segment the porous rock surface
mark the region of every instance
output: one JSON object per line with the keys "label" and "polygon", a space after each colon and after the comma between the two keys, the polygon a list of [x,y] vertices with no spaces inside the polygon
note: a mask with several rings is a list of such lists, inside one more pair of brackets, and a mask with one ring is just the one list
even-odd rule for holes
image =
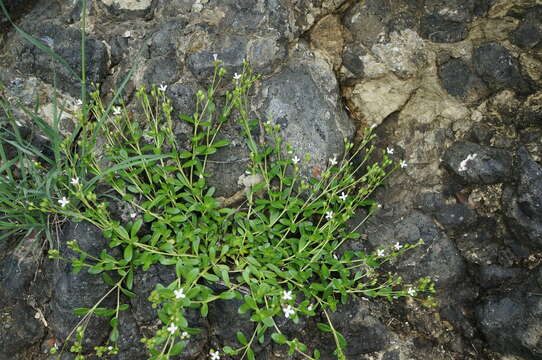
{"label": "porous rock surface", "polygon": [[[540,266],[542,258],[542,3],[537,0],[356,0],[89,0],[87,24],[87,75],[106,94],[123,80],[136,61],[138,66],[124,91],[130,100],[137,85],[164,84],[177,112],[194,112],[194,92],[208,84],[216,53],[232,76],[246,58],[262,77],[256,86],[252,112],[255,118],[277,124],[297,155],[312,154],[307,172],[318,173],[328,158],[342,152],[343,137],[352,138],[356,130],[376,125],[378,148],[394,147],[393,159],[407,161],[408,167],[394,173],[374,197],[383,207],[360,230],[367,236],[347,246],[367,250],[424,240],[424,244],[389,265],[389,271],[400,273],[407,283],[422,275],[436,279],[438,306],[429,310],[412,301],[392,303],[357,298],[332,315],[349,342],[348,359],[542,359],[542,274]],[[108,288],[98,278],[85,273],[71,274],[68,266],[40,258],[38,249],[30,257],[5,242],[0,255],[0,359],[48,359],[47,350],[60,342],[77,320],[72,308],[88,306]],[[51,104],[55,75],[62,101],[75,101],[80,89],[76,78],[22,38],[0,16],[0,28],[7,29],[0,37],[0,79],[6,86],[6,94],[31,105],[39,91],[42,105]],[[79,74],[79,36],[81,1],[12,1],[8,7],[20,27],[63,56],[75,72]],[[146,359],[140,339],[155,325],[155,313],[145,300],[156,282],[168,283],[170,274],[157,267],[135,276],[139,298],[130,300],[131,309],[123,313],[120,359]],[[212,306],[207,319],[189,315],[189,321],[202,330],[182,359],[206,359],[209,349],[232,344],[235,332],[252,325],[237,314],[235,302],[223,301]],[[219,193],[227,195],[239,190],[237,180],[246,168],[248,153],[237,126],[232,124],[224,132],[233,142],[211,160]],[[285,321],[281,328],[324,350],[323,359],[332,358],[329,338],[317,330],[313,319],[296,325]],[[105,243],[98,232],[84,223],[66,225],[60,238],[62,244],[76,236],[92,253]],[[257,359],[290,359],[281,346],[266,342],[257,348]],[[88,330],[96,344],[107,335],[107,324],[94,319]]]}

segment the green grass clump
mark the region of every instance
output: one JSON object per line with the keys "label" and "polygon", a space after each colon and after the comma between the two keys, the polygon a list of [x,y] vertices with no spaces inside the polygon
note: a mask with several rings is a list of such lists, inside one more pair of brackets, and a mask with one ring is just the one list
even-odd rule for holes
{"label": "green grass clump", "polygon": [[[250,89],[258,79],[245,62],[242,74],[235,74],[231,83],[225,81],[226,70],[217,58],[210,88],[197,92],[196,113],[176,115],[165,93],[166,87],[139,88],[136,95],[140,111],[139,119],[127,110],[121,96],[127,77],[108,105],[103,104],[98,90],[87,95],[85,75],[84,31],[82,31],[81,105],[75,116],[75,131],[66,139],[59,131],[59,113],[55,114],[52,125],[38,116],[38,108],[31,110],[0,97],[3,130],[0,139],[0,230],[4,231],[2,238],[50,233],[49,218],[89,222],[100,228],[110,244],[97,256],[86,253],[75,240],[67,244],[79,257],[67,258],[50,244],[50,258],[70,261],[74,272],[83,270],[101,277],[111,287],[96,304],[73,311],[83,317],[72,333],[74,338],[68,349],[80,360],[89,352],[82,345],[90,316],[108,317],[111,328],[108,342],[93,349],[98,357],[119,353],[119,313],[129,307],[123,302],[134,295],[134,275],[156,264],[171,266],[175,270],[176,280],[169,284],[158,284],[148,299],[157,310],[162,325],[152,337],[142,339],[152,360],[163,360],[182,353],[189,337],[200,331],[189,326],[186,316],[187,310],[196,309],[205,318],[213,301],[236,299],[240,301],[239,313],[247,316],[254,325],[253,333],[237,333],[238,343],[211,350],[209,356],[216,360],[224,354],[241,359],[255,359],[253,346],[269,337],[293,354],[309,359],[318,359],[321,352],[295,337],[286,337],[283,326],[284,320],[296,323],[303,317],[319,316],[318,328],[334,338],[336,358],[345,359],[346,340],[334,327],[330,314],[355,296],[383,297],[391,301],[403,297],[415,297],[425,302],[432,302],[425,294],[435,291],[429,279],[423,279],[411,284],[402,284],[400,276],[381,271],[382,265],[419,244],[399,244],[370,253],[345,250],[348,241],[361,241],[357,230],[379,207],[369,197],[390,173],[407,163],[396,164],[383,151],[381,162],[370,163],[374,133],[368,128],[357,145],[345,141],[345,154],[340,158],[332,158],[318,178],[308,178],[299,170],[308,158],[300,159],[292,148],[281,139],[279,126],[250,119],[249,103]],[[208,184],[208,161],[211,156],[230,143],[219,135],[222,125],[235,120],[243,130],[250,159],[241,190],[229,198],[217,197],[214,188]],[[188,148],[183,148],[174,131],[177,121],[184,121],[191,129]],[[32,122],[31,131],[23,134],[13,112],[18,107]],[[348,229],[347,222],[363,206],[368,216],[354,229]],[[51,50],[17,28],[25,37],[56,58]],[[116,307],[103,308],[104,299],[116,298]],[[131,214],[113,213],[112,208],[131,208]],[[35,136],[45,136],[45,147],[35,145]],[[256,128],[264,130],[256,139],[254,135]]]}
{"label": "green grass clump", "polygon": [[[51,257],[71,261],[74,271],[86,270],[100,275],[112,288],[102,299],[115,293],[133,297],[133,282],[135,271],[144,271],[154,264],[170,265],[175,268],[177,279],[170,284],[157,284],[149,299],[157,311],[163,326],[153,337],[143,339],[152,359],[166,359],[183,351],[188,337],[199,332],[189,326],[184,313],[189,309],[198,309],[205,318],[212,301],[232,299],[243,300],[238,313],[248,314],[255,327],[252,334],[237,333],[238,343],[213,351],[250,359],[255,358],[252,347],[255,342],[263,343],[266,336],[309,359],[317,359],[320,353],[295,338],[286,338],[276,318],[283,317],[297,323],[300,317],[323,314],[325,322],[317,325],[322,331],[330,332],[336,344],[336,356],[344,360],[345,339],[333,326],[329,314],[352,296],[383,297],[389,299],[420,294],[432,288],[425,278],[414,284],[402,285],[400,277],[376,271],[384,263],[416,245],[407,244],[369,254],[359,251],[344,251],[342,245],[361,236],[347,229],[346,223],[359,207],[367,207],[369,217],[378,207],[368,197],[398,165],[393,163],[384,152],[382,163],[366,164],[374,148],[369,145],[374,136],[369,128],[361,144],[344,143],[347,151],[341,159],[331,159],[319,179],[305,179],[300,172],[301,161],[280,138],[278,126],[264,122],[265,142],[254,138],[253,130],[259,123],[249,119],[248,102],[249,90],[258,77],[252,75],[247,63],[243,74],[235,76],[231,89],[224,92],[224,105],[218,110],[216,96],[222,87],[225,71],[216,60],[214,78],[210,88],[197,94],[197,112],[191,116],[180,115],[192,128],[189,149],[182,149],[174,133],[175,118],[163,88],[139,89],[136,95],[145,118],[137,122],[122,105],[115,107],[99,131],[98,137],[105,139],[103,155],[87,149],[85,158],[70,157],[72,169],[88,166],[88,176],[73,178],[65,186],[66,191],[58,201],[43,201],[33,208],[48,214],[57,214],[79,221],[87,221],[100,228],[110,241],[99,257],[92,257],[71,240],[69,247],[81,255],[75,259],[65,259],[56,251],[51,251]],[[251,155],[244,189],[227,200],[214,196],[215,189],[207,184],[207,164],[209,156],[228,144],[227,140],[218,140],[221,127],[234,116],[241,126]],[[117,306],[112,309],[101,308],[99,303],[90,308],[77,309],[76,313],[85,316],[78,331],[81,338],[89,315],[109,316],[112,327],[109,343],[96,349],[100,354],[118,351],[118,313],[127,307],[117,295]],[[111,201],[128,203],[134,211],[131,222],[122,223],[110,211],[110,203],[96,194],[98,184],[114,190],[108,196]],[[99,119],[106,110],[96,91],[89,109]],[[94,138],[95,127],[90,124],[81,134],[79,147],[96,146],[85,140]],[[115,257],[111,248],[120,248],[122,256]],[[354,166],[353,158],[357,156],[364,159]],[[362,169],[366,170],[363,176],[353,176]],[[81,345],[71,349],[80,354]]]}

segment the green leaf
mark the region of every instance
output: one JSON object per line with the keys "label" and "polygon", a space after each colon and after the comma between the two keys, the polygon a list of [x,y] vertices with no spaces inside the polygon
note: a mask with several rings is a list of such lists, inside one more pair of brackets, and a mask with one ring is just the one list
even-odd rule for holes
{"label": "green leaf", "polygon": [[273,333],[271,336],[271,337],[275,343],[280,344],[284,344],[288,341],[286,337],[283,334],[279,333]]}
{"label": "green leaf", "polygon": [[132,226],[131,229],[130,233],[131,237],[135,237],[140,229],[143,223],[143,219],[140,218],[136,220]]}
{"label": "green leaf", "polygon": [[124,255],[123,257],[125,261],[129,263],[132,259],[133,255],[133,249],[132,245],[128,245],[124,250]]}
{"label": "green leaf", "polygon": [[332,332],[332,331],[331,327],[327,324],[321,323],[317,323],[317,325],[318,329],[319,329],[324,332]]}
{"label": "green leaf", "polygon": [[208,314],[208,305],[207,303],[203,303],[201,306],[200,310],[201,316],[206,317]]}
{"label": "green leaf", "polygon": [[180,354],[184,349],[186,345],[186,343],[182,341],[176,343],[175,344],[171,349],[169,352],[170,357],[171,356],[174,356]]}
{"label": "green leaf", "polygon": [[248,343],[248,341],[244,334],[242,332],[238,331],[236,334],[236,337],[240,344],[241,343],[243,345],[247,345]]}
{"label": "green leaf", "polygon": [[88,308],[77,308],[72,311],[75,315],[85,315],[92,309]]}

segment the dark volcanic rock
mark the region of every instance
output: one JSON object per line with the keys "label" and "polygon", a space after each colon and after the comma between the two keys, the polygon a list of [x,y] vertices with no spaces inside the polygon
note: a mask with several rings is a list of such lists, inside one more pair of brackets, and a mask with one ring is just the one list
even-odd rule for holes
{"label": "dark volcanic rock", "polygon": [[32,238],[27,240],[23,239],[16,250],[0,262],[0,305],[11,304],[24,299],[31,282],[35,276],[38,266],[38,262],[35,255],[28,252],[30,248],[25,249],[24,244],[32,246],[36,239]]}
{"label": "dark volcanic rock", "polygon": [[457,142],[447,149],[443,157],[443,165],[460,178],[461,181],[466,184],[492,184],[507,181],[512,173],[512,157],[508,152],[504,150],[480,145],[468,142]]}
{"label": "dark volcanic rock", "polygon": [[541,44],[542,38],[542,6],[536,6],[526,10],[526,13],[517,29],[511,33],[510,38],[513,43],[520,47],[525,49],[534,48]]}
{"label": "dark volcanic rock", "polygon": [[338,84],[330,66],[322,58],[309,56],[308,49],[300,45],[299,49],[284,68],[274,76],[262,82],[259,96],[263,103],[260,107],[262,119],[269,119],[271,123],[281,125],[281,135],[286,143],[293,147],[293,154],[303,160],[306,154],[310,154],[310,161],[303,163],[306,172],[313,174],[323,170],[327,165],[329,159],[342,153],[344,146],[344,138],[350,139],[354,131],[353,122],[348,118],[338,97]]}
{"label": "dark volcanic rock", "polygon": [[458,282],[462,281],[465,275],[465,264],[455,245],[446,234],[440,231],[431,217],[415,211],[398,222],[384,217],[373,220],[376,224],[368,224],[366,231],[371,247],[376,248],[384,247],[389,249],[397,243],[402,244],[416,244],[420,239],[424,241],[424,244],[413,250],[407,252],[396,260],[392,265],[394,270],[402,276],[406,283],[417,280],[421,277],[430,277],[435,280],[439,288],[448,289]]}
{"label": "dark volcanic rock", "polygon": [[18,303],[18,304],[0,309],[0,360],[10,360],[14,358],[16,354],[27,349],[33,344],[41,340],[44,334],[44,328],[42,323],[34,317],[36,311],[29,306]]}
{"label": "dark volcanic rock", "polygon": [[173,266],[153,265],[146,271],[141,270],[137,271],[134,276],[134,291],[137,296],[130,299],[135,319],[141,325],[148,324],[157,319],[157,310],[152,307],[148,299],[151,293],[155,288],[157,284],[161,284],[166,287],[176,280],[175,270]]}
{"label": "dark volcanic rock", "polygon": [[[81,36],[79,30],[63,27],[47,21],[34,26],[30,29],[26,29],[30,34],[38,39],[64,59],[76,75],[69,71],[64,65],[53,59],[46,53],[23,39],[20,40],[21,44],[16,46],[13,50],[17,68],[24,74],[33,75],[48,83],[53,84],[56,74],[56,83],[58,87],[75,97],[79,97],[81,87],[79,79],[81,72],[81,48],[80,44]],[[86,76],[89,83],[100,83],[105,79],[109,57],[105,45],[88,35],[86,45]]]}
{"label": "dark volcanic rock", "polygon": [[480,329],[484,335],[490,347],[494,350],[502,353],[519,355],[526,359],[533,360],[542,358],[542,295],[542,285],[539,280],[542,275],[542,267],[538,267],[523,285],[506,294],[492,296],[476,308],[476,317]]}
{"label": "dark volcanic rock", "polygon": [[525,149],[521,148],[518,152],[518,161],[519,179],[516,187],[509,186],[504,192],[502,201],[505,212],[505,217],[509,228],[519,242],[532,249],[538,249],[542,248],[542,168],[535,162],[530,157]]}
{"label": "dark volcanic rock", "polygon": [[452,59],[439,67],[439,76],[442,82],[443,87],[447,90],[450,95],[469,101],[474,101],[479,99],[486,95],[488,91],[486,86],[478,76],[472,72],[469,66],[462,59]]}
{"label": "dark volcanic rock", "polygon": [[433,42],[442,43],[451,43],[460,41],[466,38],[468,34],[467,24],[464,22],[459,22],[450,20],[438,14],[430,14],[421,18],[421,36]]}
{"label": "dark volcanic rock", "polygon": [[487,43],[477,47],[474,51],[473,60],[475,69],[479,76],[485,81],[489,88],[495,91],[507,88],[511,88],[516,90],[521,93],[529,93],[531,90],[529,85],[522,77],[517,59],[513,57],[505,47],[497,43]]}
{"label": "dark volcanic rock", "polygon": [[[29,11],[39,0],[10,0],[8,1],[2,1],[12,21],[16,21],[23,15]],[[2,9],[0,9],[0,32],[4,32],[9,28],[10,24]]]}
{"label": "dark volcanic rock", "polygon": [[[374,315],[369,303],[363,300],[353,300],[346,305],[338,307],[337,311],[331,314],[331,320],[335,328],[348,340],[348,345],[345,351],[346,358],[356,358],[363,354],[384,350],[389,346],[390,341],[394,335],[391,331],[386,328]],[[326,353],[331,354],[334,349],[335,344],[330,334],[322,332],[321,337],[322,348]]]}
{"label": "dark volcanic rock", "polygon": [[520,276],[523,271],[519,268],[508,268],[501,266],[497,265],[481,266],[478,275],[478,281],[481,286],[485,288],[493,288],[501,286],[510,286],[512,281]]}
{"label": "dark volcanic rock", "polygon": [[[82,317],[72,313],[75,308],[92,308],[106,293],[111,287],[104,283],[101,276],[90,274],[84,269],[77,273],[71,273],[71,265],[63,261],[56,261],[48,266],[54,275],[53,279],[54,283],[53,295],[50,304],[50,327],[58,339],[66,339]],[[65,246],[67,241],[76,240],[80,248],[94,256],[98,256],[103,249],[107,249],[107,240],[103,238],[99,229],[87,223],[67,223],[62,235],[60,252],[61,256],[68,258],[80,256]],[[108,318],[93,316],[86,329],[84,346],[90,348],[99,345],[108,337],[110,329]],[[115,300],[114,296],[110,296],[101,303],[100,307],[112,308]]]}

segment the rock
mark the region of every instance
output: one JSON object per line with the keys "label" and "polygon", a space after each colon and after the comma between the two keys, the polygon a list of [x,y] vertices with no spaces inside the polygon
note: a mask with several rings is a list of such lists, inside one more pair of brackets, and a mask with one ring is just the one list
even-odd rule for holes
{"label": "rock", "polygon": [[431,14],[424,16],[421,20],[421,26],[420,28],[422,37],[423,37],[433,42],[440,43],[454,43],[465,39],[468,34],[467,24],[464,22],[459,22],[450,20],[445,16],[443,16],[437,13],[438,14]]}
{"label": "rock", "polygon": [[466,101],[472,102],[481,99],[488,93],[488,89],[482,80],[475,74],[471,71],[469,66],[462,59],[452,59],[439,67],[439,76],[443,86],[447,91],[451,95]]}
{"label": "rock", "polygon": [[196,78],[202,81],[209,81],[212,77],[214,70],[214,60],[213,55],[217,54],[218,59],[221,60],[222,64],[228,71],[230,79],[235,72],[240,73],[242,70],[242,63],[247,53],[247,38],[239,36],[229,36],[227,35],[220,39],[216,39],[216,42],[208,48],[196,51],[188,55],[186,63],[188,68]]}
{"label": "rock", "polygon": [[338,85],[331,68],[324,60],[316,56],[310,56],[304,45],[300,45],[300,49],[292,55],[290,60],[279,73],[263,81],[256,97],[262,100],[257,106],[263,119],[269,119],[274,124],[281,125],[281,134],[285,143],[292,145],[294,150],[292,155],[303,159],[307,153],[312,158],[303,166],[307,173],[316,174],[325,168],[329,159],[339,155],[343,152],[344,138],[350,139],[353,134],[354,127],[351,121],[347,116],[338,97]]}
{"label": "rock", "polygon": [[364,231],[367,235],[370,251],[379,248],[390,248],[398,242],[402,244],[408,243],[415,244],[422,238],[424,244],[413,250],[407,252],[396,260],[391,266],[394,271],[401,275],[406,285],[422,277],[430,277],[437,283],[437,289],[452,289],[454,284],[462,281],[465,275],[465,264],[456,247],[446,234],[439,230],[433,221],[429,216],[415,211],[398,221],[391,216],[380,216],[371,220]]}
{"label": "rock", "polygon": [[[53,295],[49,304],[50,310],[49,320],[50,328],[59,340],[66,341],[69,334],[75,328],[82,317],[72,313],[77,308],[92,308],[106,293],[111,287],[104,283],[101,276],[90,274],[84,269],[75,274],[71,272],[71,265],[65,262],[55,261],[49,265],[48,271],[52,271],[54,284]],[[100,230],[84,221],[80,223],[68,223],[65,227],[61,239],[60,255],[67,258],[80,256],[71,250],[67,249],[66,241],[76,240],[81,248],[93,256],[98,256],[103,249],[107,249],[108,241],[102,237]],[[83,346],[87,350],[101,344],[109,336],[109,318],[93,316],[87,324]],[[109,296],[101,303],[99,307],[112,308],[116,302],[116,296]],[[74,341],[73,337],[67,341]]]}
{"label": "rock", "polygon": [[44,335],[44,329],[43,325],[39,320],[35,318],[36,311],[29,306],[18,302],[17,304],[0,309],[0,360],[10,360],[14,358],[17,353],[22,352],[40,341]]}
{"label": "rock", "polygon": [[[370,303],[364,300],[353,299],[347,305],[339,306],[336,312],[331,313],[330,317],[334,327],[346,338],[348,343],[344,353],[349,358],[357,358],[364,354],[380,351],[387,349],[391,341],[396,338],[396,335],[386,328],[374,315],[375,312]],[[321,333],[319,342],[323,345],[319,346],[321,351],[329,355],[335,350],[335,343],[330,334],[326,333]]]}
{"label": "rock", "polygon": [[479,327],[486,338],[491,349],[506,354],[518,355],[525,359],[533,360],[542,358],[542,296],[538,295],[542,292],[542,285],[536,281],[542,274],[542,267],[538,267],[524,284],[508,293],[491,296],[476,308],[475,316]]}
{"label": "rock", "polygon": [[156,285],[161,284],[167,286],[177,279],[175,272],[175,268],[172,266],[166,266],[157,264],[151,266],[148,270],[137,270],[134,276],[134,285],[133,289],[137,296],[130,298],[130,302],[135,319],[139,325],[148,325],[157,319],[157,311],[148,300],[151,293],[156,287]]}
{"label": "rock", "polygon": [[461,180],[464,184],[492,184],[507,181],[512,173],[512,157],[508,152],[504,150],[480,145],[468,142],[456,142],[446,150],[442,160],[443,165]]}
{"label": "rock", "polygon": [[475,224],[477,219],[476,212],[467,206],[463,204],[448,204],[450,205],[445,205],[439,208],[434,214],[437,221],[442,225],[448,229],[464,229],[469,227]]}
{"label": "rock", "polygon": [[512,285],[514,280],[516,280],[522,274],[522,269],[518,268],[507,268],[502,266],[496,265],[491,265],[487,266],[481,266],[477,275],[479,284],[484,288],[489,289],[502,286],[506,286],[508,288]]}
{"label": "rock", "polygon": [[[23,39],[18,38],[17,42],[13,47],[13,55],[16,60],[15,65],[22,73],[35,76],[48,83],[53,84],[55,74],[57,86],[74,97],[79,98],[81,86],[79,79],[81,72],[81,49],[80,44],[81,36],[78,30],[62,27],[49,21],[34,25],[26,29],[30,34],[43,42],[65,60],[78,77],[76,78],[64,65],[52,60],[49,55]],[[104,81],[106,75],[109,58],[105,45],[91,36],[87,36],[86,48],[86,74],[88,83],[100,83]]]}
{"label": "rock", "polygon": [[[12,0],[3,2],[4,5],[11,19],[15,22],[22,16],[34,7],[38,0]],[[0,8],[0,32],[4,33],[10,27],[10,23],[2,10]]]}
{"label": "rock", "polygon": [[[218,300],[209,304],[208,320],[210,325],[210,334],[214,339],[214,344],[215,348],[227,345],[234,347],[239,344],[236,337],[236,333],[240,331],[243,332],[247,339],[251,336],[256,325],[250,321],[250,314],[238,314],[239,305],[243,304],[241,300]],[[228,326],[224,326],[224,324],[228,324]]]}
{"label": "rock", "polygon": [[319,21],[313,28],[310,35],[311,43],[313,48],[321,50],[328,58],[334,69],[338,69],[341,63],[341,57],[344,45],[343,28],[339,17],[334,15],[328,15]]}
{"label": "rock", "polygon": [[511,186],[507,187],[504,192],[502,203],[505,213],[505,217],[508,227],[518,241],[531,249],[542,249],[542,168],[535,162],[530,157],[526,150],[522,148],[518,152],[518,182],[515,187]]}
{"label": "rock", "polygon": [[149,15],[152,10],[153,6],[153,0],[100,0],[103,4],[107,6],[114,15],[126,14],[131,15],[138,16],[145,16]]}
{"label": "rock", "polygon": [[542,42],[542,22],[541,18],[542,14],[542,6],[535,6],[527,10],[525,15],[520,24],[510,35],[511,42],[524,49],[531,49],[536,47]]}
{"label": "rock", "polygon": [[20,240],[13,252],[9,253],[4,259],[0,261],[0,305],[12,304],[16,302],[25,300],[28,289],[37,272],[39,263],[40,251],[36,251],[36,243],[38,239],[31,235]]}
{"label": "rock", "polygon": [[386,76],[378,79],[364,81],[359,84],[355,85],[348,97],[353,106],[355,111],[359,111],[361,115],[367,122],[367,126],[380,125],[388,116],[402,108],[408,101],[412,93],[416,90],[417,86],[415,82],[400,79],[391,73]]}
{"label": "rock", "polygon": [[119,347],[118,360],[147,360],[149,356],[144,345],[141,341],[142,336],[134,317],[132,308],[128,310],[122,311],[119,315],[119,336],[118,345]]}
{"label": "rock", "polygon": [[513,57],[505,47],[497,43],[491,42],[482,45],[474,49],[473,59],[474,67],[477,73],[486,83],[491,90],[496,91],[507,88],[511,88],[523,94],[531,92],[530,86],[522,77],[517,59]]}

